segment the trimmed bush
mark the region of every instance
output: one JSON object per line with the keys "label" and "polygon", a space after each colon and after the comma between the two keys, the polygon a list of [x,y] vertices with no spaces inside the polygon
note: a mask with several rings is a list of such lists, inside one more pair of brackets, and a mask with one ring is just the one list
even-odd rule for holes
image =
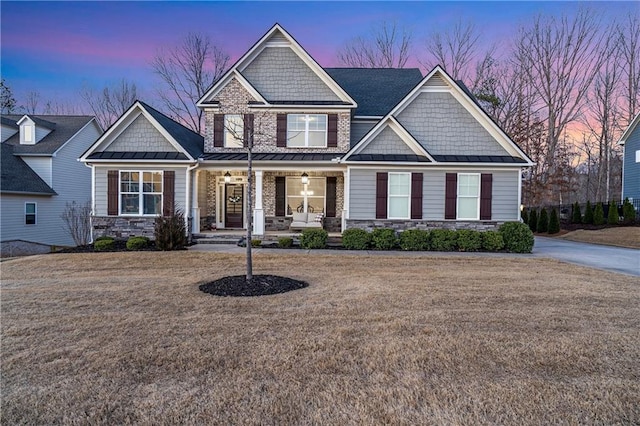
{"label": "trimmed bush", "polygon": [[300,237],[300,246],[304,249],[321,249],[326,247],[328,237],[328,233],[323,229],[309,228],[311,229],[304,229]]}
{"label": "trimmed bush", "polygon": [[251,242],[252,247],[260,247],[262,243],[262,240],[258,239],[252,239]]}
{"label": "trimmed bush", "polygon": [[481,233],[482,237],[482,249],[489,251],[498,251],[504,248],[504,241],[501,233],[497,231],[487,231]]}
{"label": "trimmed bush", "polygon": [[507,251],[517,253],[531,253],[534,243],[534,237],[532,232],[527,225],[517,222],[506,222],[500,226],[499,231],[503,238],[505,247]]}
{"label": "trimmed bush", "polygon": [[551,211],[548,228],[548,233],[551,234],[555,234],[559,232],[560,232],[560,224],[558,215],[557,211],[554,207]]}
{"label": "trimmed bush", "polygon": [[398,242],[398,238],[396,234],[395,230],[388,228],[377,228],[372,231],[371,236],[372,245],[374,249],[379,250],[391,250],[397,247]]}
{"label": "trimmed bush", "polygon": [[546,208],[542,208],[539,215],[538,219],[537,230],[538,233],[543,233],[548,231],[548,226],[549,222],[548,215]]}
{"label": "trimmed bush", "polygon": [[187,244],[186,226],[183,212],[179,209],[174,209],[174,213],[168,216],[161,216],[156,218],[154,231],[156,244],[157,249],[165,251],[176,250],[184,248]]}
{"label": "trimmed bush", "polygon": [[594,220],[594,214],[592,206],[590,202],[588,200],[585,208],[585,212],[583,218],[583,223],[586,224],[593,224]]}
{"label": "trimmed bush", "polygon": [[142,236],[135,236],[131,237],[127,240],[126,245],[127,250],[133,250],[131,251],[139,250],[143,249],[149,245],[149,238]]}
{"label": "trimmed bush", "polygon": [[593,215],[593,224],[596,225],[603,225],[605,222],[603,207],[602,203],[598,202],[594,210]]}
{"label": "trimmed bush", "polygon": [[469,252],[476,251],[480,250],[482,246],[482,237],[480,232],[475,230],[458,230],[456,239],[459,252],[460,251]]}
{"label": "trimmed bush", "polygon": [[611,225],[616,225],[619,223],[619,219],[617,203],[613,199],[609,204],[609,206],[607,218],[607,223]]}
{"label": "trimmed bush", "polygon": [[409,251],[425,251],[429,249],[429,231],[425,230],[417,229],[410,229],[402,232],[399,237],[399,243],[402,250]]}
{"label": "trimmed bush", "polygon": [[431,250],[438,251],[452,251],[456,250],[457,246],[456,242],[457,236],[456,232],[452,230],[446,229],[435,229],[430,232],[430,246]]}
{"label": "trimmed bush", "polygon": [[369,248],[371,244],[371,234],[365,230],[357,228],[346,229],[342,234],[342,244],[346,249],[353,250],[365,250]]}
{"label": "trimmed bush", "polygon": [[572,214],[571,223],[577,224],[578,223],[582,223],[582,215],[579,203],[577,201],[573,204],[572,209]]}
{"label": "trimmed bush", "polygon": [[626,198],[625,199],[623,203],[623,223],[626,225],[632,225],[635,223],[636,219],[636,213],[635,209],[633,205],[629,200],[630,199]]}
{"label": "trimmed bush", "polygon": [[115,240],[113,239],[102,239],[94,242],[94,250],[97,251],[109,251],[114,249],[115,247]]}
{"label": "trimmed bush", "polygon": [[288,248],[292,247],[293,243],[293,239],[289,237],[280,237],[278,240],[278,247],[281,248]]}
{"label": "trimmed bush", "polygon": [[523,222],[523,223],[528,224],[529,220],[529,218],[528,209],[524,208],[521,211],[521,218]]}
{"label": "trimmed bush", "polygon": [[102,237],[97,237],[94,242],[106,240],[109,240],[114,241],[115,239],[114,237],[110,236],[100,236]]}
{"label": "trimmed bush", "polygon": [[535,233],[537,230],[538,219],[537,214],[537,209],[536,211],[535,209],[530,212],[528,225],[531,231]]}

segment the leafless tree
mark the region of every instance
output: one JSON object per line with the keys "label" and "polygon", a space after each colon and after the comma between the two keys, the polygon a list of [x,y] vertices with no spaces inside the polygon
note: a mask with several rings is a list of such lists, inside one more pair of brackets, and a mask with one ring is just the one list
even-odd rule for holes
{"label": "leafless tree", "polygon": [[640,15],[637,13],[629,15],[627,19],[622,25],[618,25],[618,36],[619,34],[618,46],[621,58],[621,79],[624,92],[626,120],[622,123],[625,128],[640,110]]}
{"label": "leafless tree", "polygon": [[196,132],[203,133],[203,111],[196,107],[196,103],[213,83],[224,74],[228,67],[230,56],[213,43],[207,35],[191,33],[184,38],[180,44],[170,49],[160,51],[153,60],[151,64],[154,72],[159,76],[163,86],[158,92],[161,100],[171,116]]}
{"label": "leafless tree", "polygon": [[40,100],[40,96],[39,92],[31,91],[26,95],[25,104],[23,108],[27,114],[36,114],[38,105]]}
{"label": "leafless tree", "polygon": [[90,221],[91,215],[91,201],[80,203],[74,201],[72,202],[67,202],[64,210],[61,215],[64,230],[70,235],[77,246],[85,245],[89,243],[91,236],[91,225]]}
{"label": "leafless tree", "polygon": [[112,124],[137,100],[137,89],[135,83],[123,79],[98,91],[85,85],[80,91],[80,95],[95,116],[102,129],[106,129]]}
{"label": "leafless tree", "polygon": [[394,22],[384,22],[375,25],[367,35],[355,37],[347,42],[338,52],[338,59],[342,65],[351,67],[368,68],[403,68],[406,64],[410,56],[410,52],[412,41],[412,32],[405,27],[400,27]]}

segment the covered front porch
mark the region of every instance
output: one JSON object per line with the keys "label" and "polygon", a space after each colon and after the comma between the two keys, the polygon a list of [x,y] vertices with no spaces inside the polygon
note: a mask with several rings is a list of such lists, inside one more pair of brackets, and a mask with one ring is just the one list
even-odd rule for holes
{"label": "covered front porch", "polygon": [[247,209],[248,187],[246,162],[244,166],[205,166],[194,170],[192,190],[192,234],[201,234],[242,233],[249,222],[249,213],[253,218],[253,234],[257,236],[283,236],[299,234],[300,229],[292,229],[291,224],[294,216],[298,218],[307,212],[308,220],[319,220],[326,231],[339,234],[344,230],[346,216],[345,203],[345,171],[336,168],[318,167],[308,167],[304,168],[284,167],[280,169],[253,167],[252,209]]}

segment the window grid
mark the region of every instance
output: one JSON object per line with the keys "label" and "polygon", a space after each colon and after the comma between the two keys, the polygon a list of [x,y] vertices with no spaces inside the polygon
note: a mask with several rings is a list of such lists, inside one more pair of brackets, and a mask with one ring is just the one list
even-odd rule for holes
{"label": "window grid", "polygon": [[120,171],[120,215],[148,215],[155,216],[161,214],[162,208],[163,175],[161,171]]}
{"label": "window grid", "polygon": [[244,128],[244,124],[242,115],[236,114],[226,114],[224,117],[224,146],[230,148],[243,148]]}
{"label": "window grid", "polygon": [[475,220],[479,220],[480,188],[480,173],[459,173],[458,176],[457,203],[457,219]]}
{"label": "window grid", "polygon": [[287,205],[286,216],[291,216],[294,212],[317,213],[321,213],[325,211],[326,195],[326,179],[323,177],[309,177],[309,184],[303,185],[299,177],[288,177],[286,180],[286,193]]}
{"label": "window grid", "polygon": [[314,147],[327,147],[327,114],[287,114],[287,146],[295,148]]}

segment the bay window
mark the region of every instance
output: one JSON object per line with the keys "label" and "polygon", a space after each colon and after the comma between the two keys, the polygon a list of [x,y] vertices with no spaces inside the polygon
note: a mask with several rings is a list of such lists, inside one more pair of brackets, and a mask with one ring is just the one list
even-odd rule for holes
{"label": "bay window", "polygon": [[457,195],[457,219],[475,220],[479,220],[480,194],[480,174],[474,173],[459,173],[457,178],[458,182]]}
{"label": "bay window", "polygon": [[327,147],[327,114],[287,114],[287,147]]}
{"label": "bay window", "polygon": [[388,175],[388,219],[409,219],[410,215],[411,191],[411,173],[394,173],[390,172]]}
{"label": "bay window", "polygon": [[160,215],[162,212],[163,173],[159,171],[120,171],[120,214],[125,215]]}

